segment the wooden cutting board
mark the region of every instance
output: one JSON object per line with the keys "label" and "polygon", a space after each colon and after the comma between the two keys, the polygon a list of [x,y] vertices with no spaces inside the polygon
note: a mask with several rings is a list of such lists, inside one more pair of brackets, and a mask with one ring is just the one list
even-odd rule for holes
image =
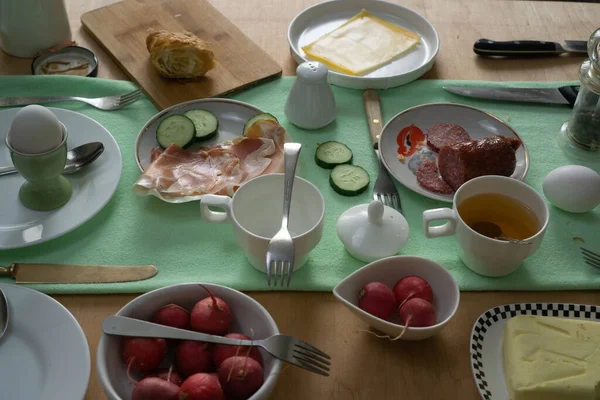
{"label": "wooden cutting board", "polygon": [[[222,96],[281,76],[281,67],[267,54],[247,37],[233,24],[205,0],[127,0],[85,13],[81,17],[82,25],[107,51],[132,79],[138,83],[160,110],[185,101],[202,98]],[[162,29],[179,32],[188,31],[210,43],[217,61],[217,66],[204,77],[193,81],[183,81],[164,78],[155,70],[151,64],[145,42],[149,31]]]}

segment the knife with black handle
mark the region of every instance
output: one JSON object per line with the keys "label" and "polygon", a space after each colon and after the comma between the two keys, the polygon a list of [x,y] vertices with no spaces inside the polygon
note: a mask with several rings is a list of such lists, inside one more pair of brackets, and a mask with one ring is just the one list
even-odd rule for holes
{"label": "knife with black handle", "polygon": [[502,41],[496,41],[481,38],[474,43],[473,50],[476,54],[484,56],[506,56],[510,57],[521,56],[540,56],[559,55],[563,53],[574,53],[587,54],[587,41],[576,41],[568,40],[563,44],[557,42],[528,40]]}

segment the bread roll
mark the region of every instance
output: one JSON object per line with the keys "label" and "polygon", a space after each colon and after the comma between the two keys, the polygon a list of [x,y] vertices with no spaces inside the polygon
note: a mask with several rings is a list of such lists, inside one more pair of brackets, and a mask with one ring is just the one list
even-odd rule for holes
{"label": "bread roll", "polygon": [[213,51],[210,49],[208,44],[189,32],[178,33],[162,30],[150,33],[146,40],[147,49],[150,53],[152,64],[161,75],[168,78],[195,78],[203,76],[209,71],[215,67],[215,59]]}

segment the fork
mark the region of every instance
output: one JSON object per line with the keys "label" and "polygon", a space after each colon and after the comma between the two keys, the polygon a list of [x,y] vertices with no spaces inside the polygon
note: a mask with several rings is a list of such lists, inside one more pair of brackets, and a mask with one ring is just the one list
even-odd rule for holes
{"label": "fork", "polygon": [[102,327],[104,333],[109,335],[188,340],[230,345],[251,346],[260,346],[274,357],[323,376],[329,376],[331,356],[305,342],[290,336],[277,334],[262,340],[239,340],[170,327],[136,319],[120,316],[109,316],[103,320]]}
{"label": "fork", "polygon": [[103,110],[116,110],[131,104],[139,100],[143,93],[140,89],[120,95],[95,98],[64,96],[34,97],[22,97],[0,98],[0,107],[6,107],[63,101],[77,101],[86,103]]}
{"label": "fork", "polygon": [[270,241],[268,247],[266,257],[266,269],[268,286],[270,286],[272,273],[274,276],[274,285],[277,286],[277,282],[278,270],[281,277],[281,285],[283,288],[286,273],[287,275],[287,287],[289,287],[294,266],[295,252],[293,240],[289,232],[288,227],[289,214],[296,166],[301,148],[301,143],[284,143],[284,149],[285,167],[284,198],[282,224],[280,229]]}
{"label": "fork", "polygon": [[584,259],[587,264],[596,268],[600,268],[600,254],[596,253],[585,248],[581,247],[582,254]]}
{"label": "fork", "polygon": [[367,118],[373,148],[378,160],[379,168],[378,177],[374,185],[373,194],[374,200],[378,200],[384,204],[402,212],[400,198],[396,186],[382,162],[378,146],[382,127],[382,117],[379,97],[376,91],[370,89],[363,92],[363,105]]}

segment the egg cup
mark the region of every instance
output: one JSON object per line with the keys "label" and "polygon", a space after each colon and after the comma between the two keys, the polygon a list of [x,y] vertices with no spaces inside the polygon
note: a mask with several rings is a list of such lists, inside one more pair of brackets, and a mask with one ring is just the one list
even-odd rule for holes
{"label": "egg cup", "polygon": [[26,154],[16,151],[10,144],[7,136],[6,144],[10,152],[13,163],[19,173],[26,181],[19,190],[19,199],[24,206],[30,209],[38,211],[49,211],[58,208],[67,203],[72,194],[72,187],[70,182],[61,174],[65,166],[67,157],[67,128],[61,123],[63,138],[60,144],[55,148],[47,152],[38,154]]}

